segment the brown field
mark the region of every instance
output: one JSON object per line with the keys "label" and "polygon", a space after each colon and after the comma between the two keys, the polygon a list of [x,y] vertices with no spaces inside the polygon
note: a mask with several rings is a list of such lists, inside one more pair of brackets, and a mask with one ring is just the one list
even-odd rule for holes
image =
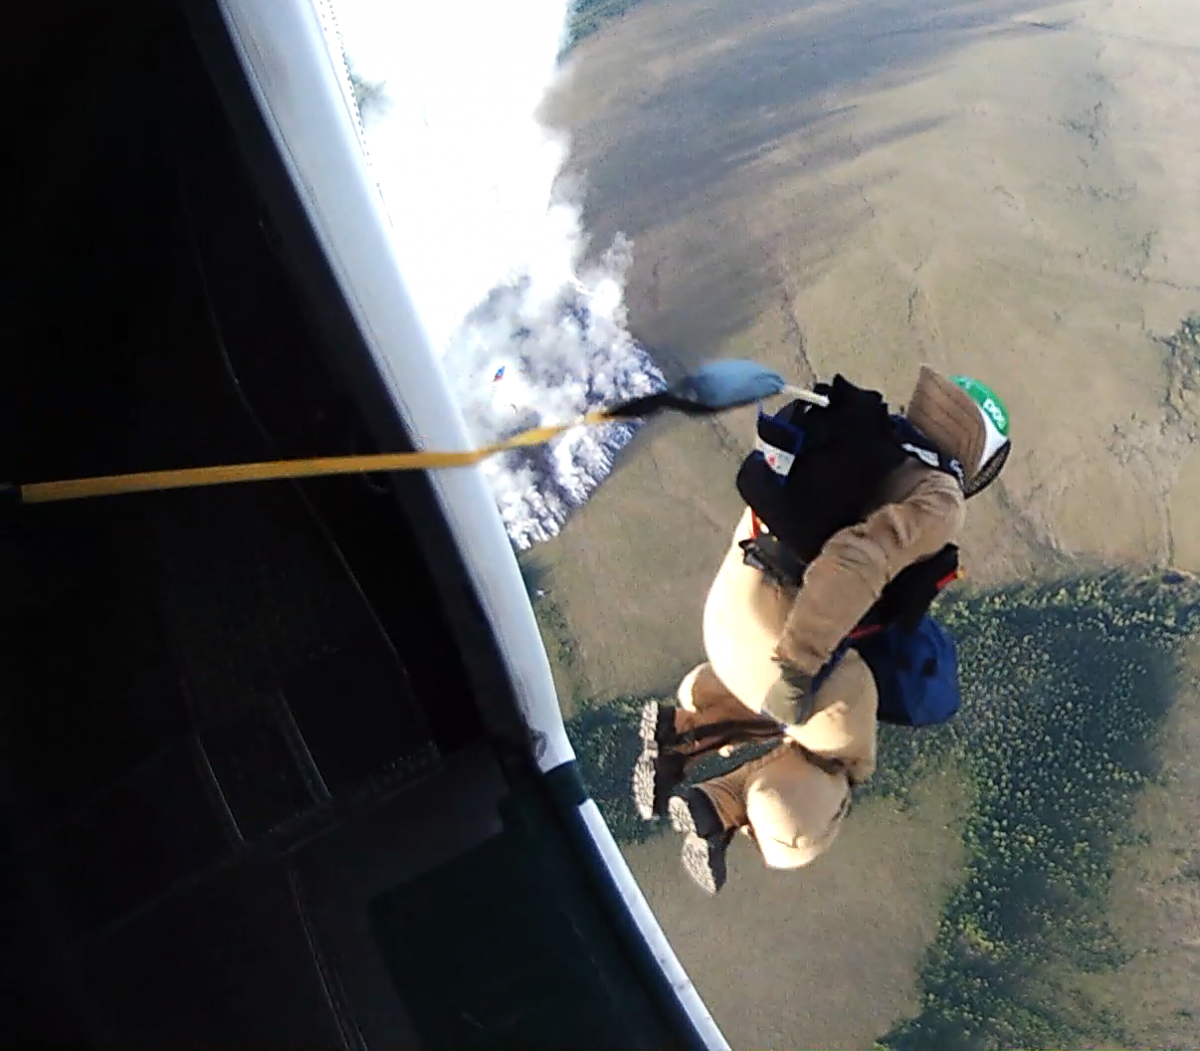
{"label": "brown field", "polygon": [[[598,251],[620,230],[634,238],[635,259],[628,290],[632,327],[671,372],[719,354],[754,357],[804,382],[840,371],[903,404],[920,362],[983,376],[1001,390],[1012,413],[1016,452],[1001,483],[972,506],[963,550],[971,583],[985,585],[1065,568],[1110,565],[1200,567],[1200,368],[1169,364],[1161,342],[1200,301],[1200,19],[1191,0],[1082,0],[1050,7],[1013,0],[738,0],[645,0],[579,46],[546,117],[573,135],[572,166],[587,177],[586,219]],[[914,817],[860,810],[833,854],[803,875],[766,874],[740,842],[730,886],[714,904],[691,895],[666,838],[628,851],[653,906],[735,1046],[865,1047],[911,1006],[913,968],[929,938],[954,855],[945,801],[933,793]],[[571,659],[555,661],[564,696],[666,693],[701,656],[700,608],[739,511],[732,475],[752,436],[752,413],[746,409],[715,423],[658,423],[628,450],[619,469],[557,539],[536,549],[554,605],[570,629]],[[1169,758],[1174,780],[1145,794],[1143,823],[1150,846],[1124,856],[1111,907],[1129,942],[1144,949],[1115,982],[1092,990],[1122,1007],[1143,1046],[1200,1046],[1200,854],[1200,787],[1188,758],[1199,754],[1200,692],[1180,696]],[[881,870],[902,882],[889,906],[877,890]]]}
{"label": "brown field", "polygon": [[1113,891],[1111,911],[1133,960],[1116,973],[1092,984],[1090,990],[1125,1016],[1136,1047],[1200,1049],[1200,820],[1200,766],[1200,645],[1196,643],[1186,665],[1184,688],[1165,729],[1163,783],[1144,792],[1138,822],[1145,841],[1123,851]]}
{"label": "brown field", "polygon": [[730,849],[730,881],[719,896],[711,901],[690,884],[679,884],[678,837],[667,835],[625,851],[651,906],[704,999],[734,1048],[866,1049],[897,1020],[918,1010],[915,974],[927,944],[933,939],[943,897],[957,880],[960,852],[957,787],[951,772],[929,778],[916,795],[917,807],[901,815],[877,800],[858,807],[830,852],[801,874],[767,871],[749,842],[738,839]]}
{"label": "brown field", "polygon": [[[723,353],[753,356],[802,381],[841,370],[903,404],[920,361],[988,377],[1009,401],[1017,450],[1001,484],[973,507],[964,546],[971,580],[988,583],[1080,561],[1200,567],[1200,396],[1167,397],[1173,381],[1159,343],[1200,300],[1200,196],[1184,178],[1200,151],[1176,125],[1183,103],[1170,94],[1200,90],[1165,16],[1140,34],[1160,45],[1125,39],[1137,6],[1082,2],[1045,10],[1021,3],[802,3],[760,0],[725,6],[692,0],[648,0],[580,46],[546,116],[573,134],[573,164],[588,178],[587,221],[600,248],[620,229],[633,236],[636,256],[628,291],[633,327],[672,369]],[[751,436],[752,413],[743,410],[716,424],[658,424],[560,538],[541,548],[596,696],[663,688],[698,658],[699,604],[738,509],[731,478]]]}

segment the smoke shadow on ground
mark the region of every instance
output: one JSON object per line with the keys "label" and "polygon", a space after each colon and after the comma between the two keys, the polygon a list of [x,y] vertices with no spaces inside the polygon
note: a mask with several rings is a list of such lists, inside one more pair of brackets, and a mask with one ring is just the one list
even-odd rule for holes
{"label": "smoke shadow on ground", "polygon": [[[659,263],[637,256],[639,238],[679,225],[669,264],[681,306],[656,319],[643,338],[658,345],[667,331],[679,342],[695,337],[708,347],[744,329],[758,306],[764,268],[774,266],[768,244],[774,236],[805,246],[800,263],[816,270],[870,214],[861,187],[840,186],[820,178],[847,162],[936,128],[943,118],[896,123],[865,136],[852,133],[857,106],[847,100],[866,91],[885,92],[927,77],[955,53],[983,36],[1047,31],[1016,16],[1045,7],[1039,0],[915,0],[832,3],[765,0],[752,6],[712,4],[706,0],[662,0],[635,9],[572,53],[565,64],[566,82],[545,107],[547,120],[572,131],[571,171],[585,186],[584,220],[595,247],[602,248],[620,231],[634,238],[636,258],[628,297],[633,314],[655,314]],[[802,173],[805,187],[775,208],[775,230],[747,238],[748,216],[739,213],[739,202],[773,192]],[[714,241],[737,257],[722,259],[724,287],[712,289],[702,258]]]}
{"label": "smoke shadow on ground", "polygon": [[[605,53],[586,47],[567,69],[579,101],[571,108],[580,114],[589,108],[584,96],[608,95],[612,100],[583,127],[574,128],[571,169],[582,172],[590,189],[584,213],[599,242],[607,242],[618,227],[634,237],[648,226],[687,217],[701,200],[713,201],[729,178],[800,132],[835,134],[855,107],[831,101],[863,90],[886,91],[926,76],[935,64],[985,34],[1045,31],[1013,20],[1018,14],[1046,6],[1036,0],[976,0],[966,3],[914,0],[898,4],[875,0],[836,4],[766,0],[748,11],[762,28],[748,26],[743,5],[708,5],[705,0],[670,0],[634,11],[621,33],[638,35],[638,50],[631,53],[615,32]],[[824,168],[861,148],[847,138],[840,147],[797,156],[796,166]],[[608,92],[592,89],[596,81],[614,81],[624,85]],[[638,66],[666,65],[665,74],[642,73]],[[561,105],[552,102],[546,115],[557,124]]]}

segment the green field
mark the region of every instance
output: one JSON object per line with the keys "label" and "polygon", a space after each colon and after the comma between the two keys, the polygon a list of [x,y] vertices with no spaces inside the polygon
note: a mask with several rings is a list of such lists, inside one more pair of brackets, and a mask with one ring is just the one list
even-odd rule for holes
{"label": "green field", "polygon": [[619,17],[634,6],[640,0],[573,0],[568,18],[568,41],[563,50],[563,55],[584,39],[599,30],[607,21]]}
{"label": "green field", "polygon": [[[1158,778],[1163,725],[1177,692],[1179,649],[1200,626],[1200,589],[1186,576],[1139,580],[1114,575],[1034,587],[1015,587],[942,604],[939,615],[959,646],[964,706],[959,718],[945,728],[920,732],[882,728],[880,772],[864,794],[904,810],[936,774],[949,769],[962,784],[967,802],[964,874],[943,905],[938,931],[919,975],[921,1011],[881,1036],[878,1048],[901,1051],[1130,1046],[1124,1020],[1086,992],[1087,976],[1112,973],[1128,960],[1110,920],[1109,901],[1116,853],[1139,838],[1133,819],[1139,792]],[[619,841],[630,844],[661,832],[638,821],[627,799],[640,699],[626,698],[604,706],[584,704],[567,724],[592,791]]]}
{"label": "green field", "polygon": [[961,540],[973,593],[942,606],[963,654],[965,709],[951,729],[882,736],[880,772],[832,851],[802,873],[767,872],[742,836],[731,847],[729,887],[703,904],[682,875],[674,840],[637,822],[625,798],[638,698],[666,695],[701,655],[701,606],[740,509],[731,480],[754,432],[748,416],[648,432],[587,506],[536,555],[548,582],[539,609],[560,692],[593,787],[657,916],[733,1047],[826,1048],[1200,1048],[1194,976],[1200,973],[1200,650],[1192,580],[1062,577],[1116,568],[1200,570],[1200,324],[1178,320],[1195,310],[1200,249],[1195,139],[1178,134],[1197,101],[1186,0],[1143,5],[1087,0],[1059,14],[1032,4],[972,3],[967,30],[963,4],[796,4],[790,0],[656,0],[653,4],[577,7],[580,33],[606,11],[619,15],[588,36],[547,116],[572,137],[571,170],[586,177],[585,224],[599,246],[623,232],[636,246],[626,291],[633,331],[672,364],[728,355],[751,356],[801,382],[841,371],[898,401],[908,393],[918,364],[1002,379],[1018,447],[1000,485],[972,506]]}

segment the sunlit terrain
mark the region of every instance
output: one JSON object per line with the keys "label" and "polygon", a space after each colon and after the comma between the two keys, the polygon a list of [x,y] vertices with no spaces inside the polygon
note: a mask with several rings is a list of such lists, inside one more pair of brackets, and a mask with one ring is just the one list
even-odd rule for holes
{"label": "sunlit terrain", "polygon": [[881,770],[834,850],[805,873],[766,873],[747,842],[734,844],[729,886],[711,902],[685,882],[671,834],[639,824],[623,796],[634,749],[631,715],[640,697],[668,697],[700,653],[700,608],[739,511],[732,473],[752,442],[750,412],[709,424],[657,426],[634,441],[611,478],[559,536],[530,553],[527,569],[579,754],[653,906],[735,1047],[1200,1047],[1194,976],[1200,972],[1200,781],[1191,758],[1200,744],[1197,626],[1200,513],[1200,140],[1186,130],[1200,100],[1200,13],[1181,0],[1091,0],[1049,8],[1026,2],[702,4],[699,0],[641,0],[588,27],[544,113],[573,137],[569,167],[585,180],[583,223],[600,244],[622,231],[634,244],[627,289],[631,328],[669,372],[713,354],[751,355],[805,381],[840,370],[903,404],[921,361],[986,377],[1009,400],[1017,449],[1001,483],[972,506],[963,546],[968,579],[941,610],[961,649],[966,707],[951,729],[925,734],[884,733]]}

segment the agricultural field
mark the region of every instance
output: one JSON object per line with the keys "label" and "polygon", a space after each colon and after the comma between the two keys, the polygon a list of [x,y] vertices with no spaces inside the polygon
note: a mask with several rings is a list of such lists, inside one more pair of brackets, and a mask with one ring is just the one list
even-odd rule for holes
{"label": "agricultural field", "polygon": [[[939,1048],[1142,1046],[1164,1024],[1198,1037],[1188,992],[1181,988],[1158,1020],[1113,1005],[1113,994],[1127,968],[1145,968],[1141,953],[1121,932],[1111,910],[1118,863],[1128,852],[1176,859],[1176,879],[1194,883],[1195,903],[1200,904],[1200,854],[1182,833],[1151,835],[1137,818],[1144,791],[1171,792],[1179,776],[1164,759],[1174,705],[1185,705],[1200,720],[1195,668],[1187,665],[1188,642],[1200,627],[1200,586],[1188,575],[1139,579],[1116,574],[1028,587],[1014,586],[943,604],[938,615],[959,644],[964,708],[945,728],[917,732],[883,727],[879,773],[856,802],[856,810],[885,837],[892,821],[912,835],[929,835],[913,811],[943,809],[963,847],[947,873],[925,873],[925,883],[942,894],[930,943],[921,956],[909,1012],[872,1036],[878,1049],[917,1051]],[[583,705],[568,725],[590,785],[614,833],[636,861],[662,855],[646,846],[671,834],[638,819],[627,797],[641,699],[625,698],[603,705]],[[755,905],[770,910],[791,901],[777,916],[786,944],[825,904],[805,897],[808,875],[774,874],[768,882],[772,898]],[[845,836],[819,864],[835,885],[864,879]],[[779,1038],[809,1047],[822,1024],[806,1011]],[[871,926],[842,915],[841,942],[872,941]],[[703,956],[684,960],[703,986],[720,964]],[[1160,948],[1158,964],[1164,974],[1196,963]],[[734,849],[733,867],[758,865],[750,849]],[[712,1006],[720,1019],[724,1000],[719,991]],[[695,925],[694,907],[679,922]],[[786,952],[777,965],[793,966]]]}
{"label": "agricultural field", "polygon": [[592,27],[570,49],[545,119],[571,136],[571,169],[585,188],[584,219],[598,252],[620,232],[633,240],[627,288],[630,327],[671,376],[711,356],[753,357],[802,384],[840,372],[903,406],[920,363],[979,376],[1001,391],[1013,420],[1014,454],[999,483],[971,505],[961,545],[968,579],[938,606],[960,649],[965,707],[952,727],[922,734],[882,733],[880,770],[833,850],[803,873],[768,873],[739,836],[726,889],[708,902],[684,881],[672,835],[637,821],[624,796],[635,744],[631,717],[643,697],[671,697],[680,678],[701,659],[701,607],[740,511],[732,476],[753,441],[752,409],[702,423],[651,424],[630,445],[614,473],[560,534],[524,559],[542,594],[534,601],[580,758],[651,904],[735,1048],[1200,1048],[1194,976],[1200,972],[1200,646],[1195,637],[1200,527],[1200,147],[1190,129],[1200,94],[1194,66],[1200,26],[1189,0],[1012,0],[819,3],[791,0],[645,0]]}

